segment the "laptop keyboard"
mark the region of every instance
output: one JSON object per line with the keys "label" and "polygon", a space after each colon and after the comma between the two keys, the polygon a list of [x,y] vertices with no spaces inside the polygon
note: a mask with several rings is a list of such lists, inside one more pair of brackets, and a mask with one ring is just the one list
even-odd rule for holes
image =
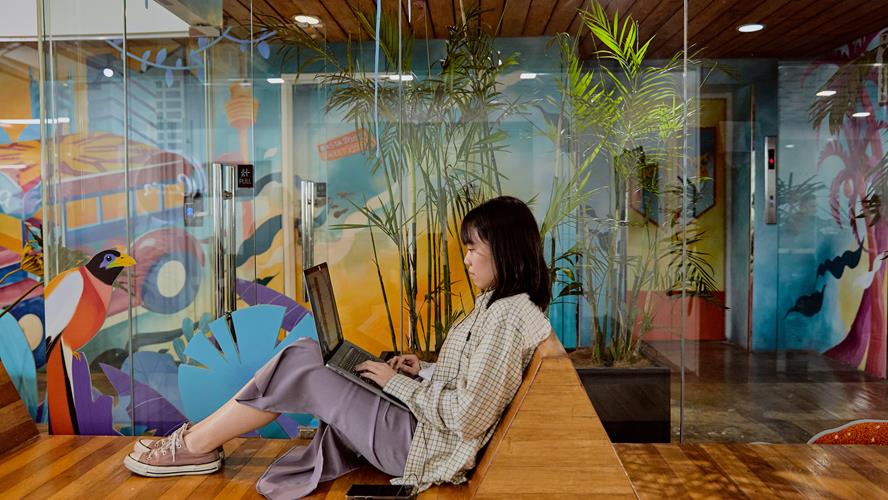
{"label": "laptop keyboard", "polygon": [[367,360],[373,359],[372,356],[368,356],[367,354],[356,349],[349,349],[339,365],[342,369],[353,373],[357,373],[355,370],[355,366]]}

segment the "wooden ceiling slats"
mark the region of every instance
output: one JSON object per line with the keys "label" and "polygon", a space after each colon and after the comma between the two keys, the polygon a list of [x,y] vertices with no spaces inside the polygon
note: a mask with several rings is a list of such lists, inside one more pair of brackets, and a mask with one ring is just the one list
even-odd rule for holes
{"label": "wooden ceiling slats", "polygon": [[[835,29],[842,24],[840,20],[845,19],[845,15],[854,11],[865,8],[867,5],[873,3],[866,0],[848,0],[841,5],[827,9],[824,14],[818,19],[814,19],[809,23],[810,29],[806,28],[805,31],[818,33],[825,38],[830,38],[829,34],[836,35],[842,31]],[[786,36],[783,41],[782,49],[792,52],[807,44],[813,42],[808,37],[792,36]],[[798,34],[798,28],[792,30]]]}
{"label": "wooden ceiling slats", "polygon": [[350,38],[366,38],[362,31],[358,22],[349,8],[346,0],[319,0],[325,7],[329,13],[333,16],[343,32],[345,36],[342,40],[330,40],[333,41],[344,41]]}
{"label": "wooden ceiling slats", "polygon": [[[401,9],[404,23],[409,26],[410,33],[413,33],[415,37],[421,38],[425,38],[423,27],[423,22],[417,18],[420,16],[418,11],[412,9],[412,3],[408,0],[400,0]],[[422,10],[422,17],[425,15],[424,10]],[[418,29],[421,34],[416,34]],[[412,12],[412,19],[409,17]],[[409,5],[411,9],[407,9]]]}
{"label": "wooden ceiling slats", "polygon": [[227,22],[226,25],[233,25],[237,26],[242,25],[248,25],[251,18],[251,15],[249,7],[249,2],[246,7],[239,0],[224,0],[223,7],[223,12],[232,22]]}
{"label": "wooden ceiling slats", "polygon": [[[654,54],[654,45],[659,43],[662,36],[656,32],[656,29],[667,21],[674,14],[676,10],[681,11],[682,7],[681,0],[639,0],[632,5],[628,11],[619,10],[621,19],[629,14],[640,23],[640,38],[644,40],[654,37],[654,41],[651,44],[651,54]],[[592,48],[591,41],[584,40],[582,47],[581,54],[591,54]]]}
{"label": "wooden ceiling slats", "polygon": [[429,38],[428,33],[433,33],[429,20],[425,4],[422,0],[402,0],[401,4],[402,8],[404,22],[410,26],[411,31],[416,38]]}
{"label": "wooden ceiling slats", "polygon": [[[770,57],[785,58],[818,56],[859,37],[885,27],[888,22],[888,0],[689,0],[688,40],[693,49],[702,49],[704,57]],[[576,35],[582,24],[579,8],[588,8],[590,0],[378,0],[386,10],[396,15],[399,7],[405,32],[412,32],[418,38],[446,38],[449,29],[462,15],[460,5],[467,10],[480,4],[483,24],[496,36],[550,36],[562,31]],[[319,16],[324,24],[323,32],[328,41],[337,42],[352,38],[369,39],[349,6],[371,15],[375,13],[375,0],[224,0],[223,7],[228,25],[248,25],[252,14],[274,15],[291,21],[294,14],[303,13]],[[610,18],[616,10],[622,19],[629,14],[640,23],[640,39],[655,37],[649,54],[654,57],[668,57],[681,50],[684,36],[682,0],[599,0]],[[760,33],[744,34],[736,31],[737,25],[761,21],[767,28]],[[595,48],[587,34],[580,41],[581,56],[589,57]],[[408,5],[413,14],[412,23],[407,20]]]}
{"label": "wooden ceiling slats", "polygon": [[454,25],[455,21],[454,14],[454,7],[453,3],[445,0],[427,0],[428,9],[431,11],[431,19],[433,23],[433,29],[436,38],[446,38],[448,34],[448,27]]}
{"label": "wooden ceiling slats", "polygon": [[506,0],[504,7],[504,14],[503,25],[501,31],[501,35],[507,37],[517,37],[522,35],[531,2],[531,0]]}
{"label": "wooden ceiling slats", "polygon": [[343,40],[347,38],[346,33],[339,24],[335,16],[330,13],[320,0],[299,0],[298,4],[294,2],[277,2],[276,8],[285,19],[292,21],[294,16],[300,14],[311,15],[320,19],[322,23],[321,32],[324,33],[326,39],[333,40]]}
{"label": "wooden ceiling slats", "polygon": [[[787,16],[784,11],[776,13],[780,17],[778,22],[772,25],[765,20],[766,29],[755,34],[764,35],[762,42],[757,44],[751,54],[762,54],[766,55],[781,52],[785,54],[793,54],[782,49],[787,46],[799,35],[804,35],[807,30],[806,26],[819,26],[826,21],[834,21],[835,18],[829,19],[830,13],[835,10],[835,4],[831,2],[815,2],[803,11],[797,12],[795,16]],[[819,32],[813,30],[810,42],[819,44],[824,40]],[[817,52],[834,49],[839,44],[831,43]],[[827,19],[822,18],[827,15]]]}
{"label": "wooden ceiling slats", "polygon": [[[701,39],[708,34],[729,31],[736,32],[736,19],[745,19],[747,14],[764,2],[779,2],[779,0],[752,0],[744,2],[713,2],[699,11],[692,17],[690,11],[687,31],[689,48],[692,54],[708,47]],[[661,40],[662,47],[669,47],[673,49],[671,54],[661,54],[666,57],[682,50],[684,41],[684,32],[680,31],[667,40]]]}
{"label": "wooden ceiling slats", "polygon": [[498,36],[502,29],[500,20],[503,15],[504,4],[504,0],[482,0],[481,2],[482,16],[481,17],[482,25],[491,29],[490,33],[494,34],[494,36]]}
{"label": "wooden ceiling slats", "polygon": [[585,0],[565,0],[558,3],[550,18],[545,30],[545,34],[550,36],[558,33],[565,32],[576,15],[577,10],[582,6]]}
{"label": "wooden ceiling slats", "polygon": [[547,25],[554,11],[556,4],[556,0],[532,0],[525,22],[523,36],[540,36],[544,34]]}
{"label": "wooden ceiling slats", "polygon": [[[423,21],[424,29],[429,35],[431,38],[435,37],[435,22],[430,8],[428,4],[428,0],[414,0],[413,10],[414,22],[416,22],[421,19]],[[417,14],[422,10],[421,14]]]}
{"label": "wooden ceiling slats", "polygon": [[670,8],[675,9],[674,5],[681,5],[678,0],[638,0],[632,7],[629,12],[640,24],[642,28],[642,32],[643,36],[648,37],[652,36],[653,32],[646,32],[645,28],[648,23],[648,19],[662,9],[663,12]]}
{"label": "wooden ceiling slats", "polygon": [[[577,36],[583,23],[582,21],[582,17],[579,10],[578,10],[573,19],[571,23],[565,31],[572,36]],[[584,28],[582,31],[581,35],[588,34],[588,30]],[[589,4],[584,3],[583,7],[585,7]]]}
{"label": "wooden ceiling slats", "polygon": [[[827,11],[824,17],[828,19],[812,30],[818,32],[823,39],[833,42],[826,46],[821,42],[816,46],[806,47],[807,43],[815,42],[802,39],[793,39],[781,48],[791,52],[800,53],[818,46],[823,48],[817,52],[822,54],[824,50],[830,50],[888,25],[888,3],[883,3],[867,0],[855,2],[849,1],[843,5],[844,12],[840,11],[838,7],[834,10]],[[880,19],[880,27],[868,30],[861,30],[863,22],[873,18]]]}
{"label": "wooden ceiling slats", "polygon": [[[362,13],[368,17],[373,22],[375,22],[376,6],[376,2],[373,0],[345,0],[345,2],[349,4],[353,11]],[[359,33],[362,38],[367,38],[368,36],[367,32],[361,27]],[[354,18],[359,27],[361,26],[360,21],[352,10],[349,11]],[[398,15],[395,11],[394,15]]]}
{"label": "wooden ceiling slats", "polygon": [[[614,13],[617,12],[619,19],[623,19],[627,12],[631,12],[626,7],[625,0],[601,0],[600,4],[611,21],[613,20]],[[581,57],[590,57],[595,52],[595,45],[591,37],[592,36],[587,27],[583,26],[583,33],[579,45],[579,53]],[[584,7],[586,11],[591,11],[591,2],[585,2]],[[578,16],[581,23],[583,23],[582,16]],[[570,34],[575,34],[571,30]]]}
{"label": "wooden ceiling slats", "polygon": [[772,30],[770,24],[774,22],[775,13],[780,12],[782,16],[794,17],[797,11],[805,8],[805,3],[798,0],[768,0],[751,12],[746,14],[742,19],[730,20],[725,28],[717,33],[704,33],[692,41],[696,46],[705,48],[704,54],[708,57],[723,54],[730,54],[732,57],[741,54],[749,53],[749,48],[756,45],[749,43],[753,34],[737,32],[737,26],[747,23],[763,23],[767,25],[766,30]]}
{"label": "wooden ceiling slats", "polygon": [[668,56],[678,50],[682,50],[682,46],[676,47],[665,46],[665,42],[677,33],[680,33],[683,28],[683,15],[681,5],[677,10],[672,12],[671,15],[667,12],[662,16],[666,20],[654,19],[649,25],[648,30],[656,35],[652,42],[649,50],[653,55],[664,56]]}
{"label": "wooden ceiling slats", "polygon": [[[689,45],[695,42],[697,36],[710,26],[730,17],[730,11],[737,12],[750,10],[756,6],[757,0],[736,3],[726,0],[718,0],[710,2],[704,2],[700,0],[696,0],[689,3],[687,35]],[[661,40],[663,47],[682,47],[686,30],[681,30],[667,40]]]}

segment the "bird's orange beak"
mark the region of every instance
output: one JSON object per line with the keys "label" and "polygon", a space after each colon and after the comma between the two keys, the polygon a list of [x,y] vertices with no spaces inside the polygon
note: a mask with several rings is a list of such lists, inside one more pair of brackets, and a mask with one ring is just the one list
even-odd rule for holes
{"label": "bird's orange beak", "polygon": [[118,256],[115,260],[108,264],[106,268],[109,268],[122,267],[120,268],[133,266],[137,263],[132,257],[125,253],[121,252],[120,256]]}

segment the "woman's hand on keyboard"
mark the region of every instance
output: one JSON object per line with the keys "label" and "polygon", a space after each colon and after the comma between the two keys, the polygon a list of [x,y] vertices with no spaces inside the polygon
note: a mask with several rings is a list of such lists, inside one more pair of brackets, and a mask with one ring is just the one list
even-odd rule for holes
{"label": "woman's hand on keyboard", "polygon": [[411,354],[406,354],[393,357],[387,361],[388,365],[399,372],[412,376],[418,375],[420,368],[419,358],[415,355]]}
{"label": "woman's hand on keyboard", "polygon": [[382,387],[384,387],[387,383],[397,372],[390,366],[384,362],[366,361],[357,365],[355,369],[361,376],[370,380]]}

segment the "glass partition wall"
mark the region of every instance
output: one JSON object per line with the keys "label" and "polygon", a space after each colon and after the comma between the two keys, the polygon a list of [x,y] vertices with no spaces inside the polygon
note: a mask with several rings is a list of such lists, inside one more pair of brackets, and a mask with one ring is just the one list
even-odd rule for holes
{"label": "glass partition wall", "polygon": [[[881,197],[884,186],[885,34],[873,23],[842,22],[817,44],[804,42],[828,8],[802,1],[777,21],[771,3],[740,8],[677,2],[533,2],[528,9],[457,2],[316,2],[184,1],[170,11],[154,2],[116,2],[75,9],[73,0],[41,0],[39,51],[33,65],[31,107],[40,111],[42,144],[23,149],[26,132],[3,147],[10,165],[28,165],[14,180],[27,193],[27,179],[38,178],[43,203],[2,207],[18,226],[17,249],[32,241],[45,252],[46,291],[16,306],[15,318],[34,360],[33,413],[44,422],[54,373],[74,398],[66,414],[78,433],[164,433],[185,419],[201,419],[234,393],[266,359],[297,337],[317,335],[301,278],[303,268],[326,261],[330,268],[345,337],[373,352],[411,349],[432,360],[450,327],[473,307],[476,291],[465,273],[458,223],[469,208],[500,193],[528,200],[541,228],[554,294],[548,314],[613,441],[806,441],[820,431],[860,418],[877,418],[887,410]],[[49,337],[65,326],[61,313],[74,297],[60,278],[104,250],[123,251],[136,261],[116,275],[92,335],[66,343],[65,371],[51,368],[39,321]],[[258,432],[265,437],[294,436],[313,423],[311,415],[287,415]],[[254,304],[281,305],[280,315],[248,316]],[[736,28],[755,21],[766,27],[747,33]],[[4,54],[8,60],[30,46],[21,43]]]}
{"label": "glass partition wall", "polygon": [[884,4],[863,3],[799,2],[791,6],[745,4],[729,15],[718,5],[689,9],[688,39],[704,58],[715,61],[715,70],[695,69],[701,77],[698,147],[691,155],[712,172],[715,202],[726,208],[710,212],[708,251],[723,270],[724,307],[717,322],[701,317],[701,334],[693,339],[690,327],[684,353],[685,369],[683,434],[687,441],[774,442],[802,443],[816,440],[823,432],[862,419],[884,419],[888,408],[886,373],[886,298],[883,263],[886,250],[884,235],[885,123],[888,87],[884,57],[888,42]]}
{"label": "glass partition wall", "polygon": [[[413,350],[433,360],[449,327],[471,310],[477,293],[464,269],[458,222],[472,206],[504,193],[528,201],[540,224],[553,285],[553,302],[548,311],[555,333],[579,363],[649,374],[645,336],[658,327],[669,338],[681,338],[681,313],[691,291],[680,284],[685,238],[685,116],[692,112],[684,99],[680,45],[645,55],[643,34],[624,52],[605,48],[623,30],[623,18],[595,4],[554,9],[545,31],[505,10],[450,9],[417,1],[401,10],[388,4],[360,6],[331,19],[326,11],[300,12],[293,6],[223,2],[206,11],[195,1],[168,11],[151,2],[103,12],[114,20],[94,27],[87,11],[70,18],[71,1],[45,0],[42,4],[45,114],[47,278],[51,281],[105,248],[127,253],[136,261],[115,278],[104,319],[92,337],[73,347],[76,386],[94,397],[74,399],[74,414],[103,415],[93,432],[164,433],[184,419],[200,419],[233,393],[276,349],[300,336],[316,335],[300,277],[303,268],[325,261],[330,267],[346,337],[372,351]],[[283,322],[238,332],[238,311],[229,325],[224,314],[232,302],[239,308],[259,303],[286,306]],[[654,425],[669,426],[669,370],[660,370],[651,394],[662,407]],[[292,414],[259,431],[262,436],[294,436],[312,417]],[[603,416],[609,413],[607,397],[593,400]]]}
{"label": "glass partition wall", "polygon": [[[221,2],[184,2],[174,13],[153,2],[82,2],[47,0],[39,2],[44,62],[42,88],[45,219],[46,335],[50,353],[44,367],[47,409],[42,412],[51,432],[90,434],[168,433],[186,419],[203,418],[231,396],[230,390],[250,368],[245,355],[237,356],[233,329],[210,322],[226,312],[256,302],[257,259],[257,199],[267,195],[239,179],[240,165],[254,164],[253,133],[255,114],[252,61],[257,52],[249,25],[221,26]],[[69,326],[87,307],[92,322]],[[260,171],[249,172],[252,179],[264,174]],[[278,329],[269,334],[276,341]]]}

